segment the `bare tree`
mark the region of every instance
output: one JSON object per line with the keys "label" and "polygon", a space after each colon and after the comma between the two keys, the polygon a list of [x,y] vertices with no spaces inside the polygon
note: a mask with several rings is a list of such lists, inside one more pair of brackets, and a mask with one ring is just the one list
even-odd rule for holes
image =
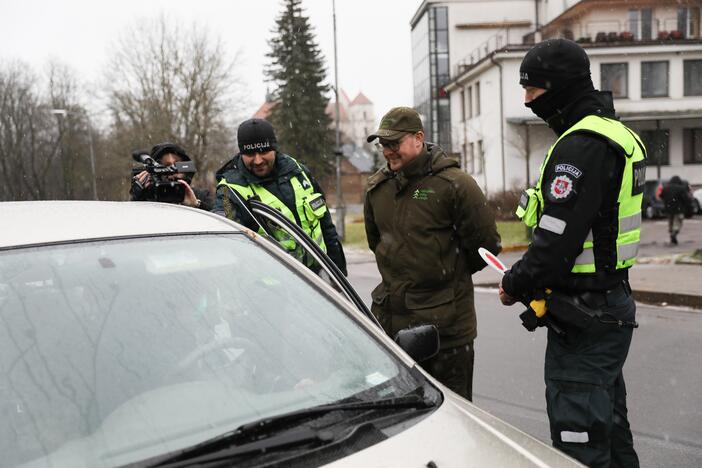
{"label": "bare tree", "polygon": [[50,64],[46,81],[34,73],[27,64],[19,62],[0,64],[0,199],[5,200],[88,198],[90,194],[87,176],[91,173],[88,159],[89,149],[85,135],[86,117],[85,109],[78,104],[78,85],[74,75],[64,66],[57,63]]}
{"label": "bare tree", "polygon": [[524,170],[524,180],[520,183],[513,179],[512,183],[512,187],[516,189],[517,187],[524,188],[524,186],[528,187],[531,183],[530,162],[531,157],[530,132],[527,123],[523,124],[510,124],[508,128],[512,131],[508,131],[505,141],[511,148],[515,150],[520,159],[523,159],[525,163]]}
{"label": "bare tree", "polygon": [[48,185],[49,172],[58,154],[57,136],[54,132],[50,120],[51,116],[46,107],[41,101],[39,95],[39,79],[26,64],[16,62],[0,66],[0,181],[0,197],[4,200],[44,199],[50,196]]}
{"label": "bare tree", "polygon": [[54,179],[57,198],[75,199],[80,198],[92,198],[92,183],[91,152],[93,151],[91,129],[87,111],[79,102],[81,88],[74,72],[65,65],[57,62],[51,62],[48,66],[48,89],[47,104],[55,118],[57,132],[59,156],[59,168]]}
{"label": "bare tree", "polygon": [[196,25],[188,28],[161,15],[158,19],[141,21],[121,38],[109,62],[106,72],[108,104],[112,119],[108,153],[111,158],[128,161],[130,151],[138,147],[147,147],[163,141],[173,141],[185,147],[196,159],[201,182],[208,177],[230,156],[234,146],[234,123],[242,113],[243,91],[233,69],[238,60],[238,53],[229,61],[222,42],[211,38],[205,29]]}

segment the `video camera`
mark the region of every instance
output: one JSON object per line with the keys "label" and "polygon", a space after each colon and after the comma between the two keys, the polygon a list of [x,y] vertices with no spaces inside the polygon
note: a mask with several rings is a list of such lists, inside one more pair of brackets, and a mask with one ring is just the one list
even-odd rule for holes
{"label": "video camera", "polygon": [[196,171],[195,164],[193,161],[181,161],[169,166],[165,166],[157,162],[148,154],[137,150],[132,153],[132,158],[142,165],[132,168],[132,177],[144,171],[148,172],[150,178],[152,183],[149,187],[143,188],[142,199],[168,203],[179,203],[183,202],[185,195],[185,187],[176,180],[169,179],[169,177],[178,174],[185,174],[185,181],[189,183]]}

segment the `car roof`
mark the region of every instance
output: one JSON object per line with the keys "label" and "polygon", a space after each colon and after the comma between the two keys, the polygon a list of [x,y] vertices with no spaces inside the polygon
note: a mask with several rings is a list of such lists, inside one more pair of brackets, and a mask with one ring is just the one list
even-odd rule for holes
{"label": "car roof", "polygon": [[237,225],[223,217],[204,211],[171,204],[142,202],[64,201],[26,201],[22,202],[0,202],[0,218],[2,226],[0,230],[0,248],[27,245],[99,238],[201,232],[241,232]]}

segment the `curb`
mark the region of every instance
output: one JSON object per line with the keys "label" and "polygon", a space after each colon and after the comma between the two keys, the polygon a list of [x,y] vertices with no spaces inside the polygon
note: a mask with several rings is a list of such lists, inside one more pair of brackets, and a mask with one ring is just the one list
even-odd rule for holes
{"label": "curb", "polygon": [[[685,294],[654,291],[649,291],[633,290],[632,294],[636,302],[650,305],[665,306],[679,306],[702,310],[702,296],[696,295]],[[478,283],[473,285],[476,287],[491,288],[496,289],[499,287],[499,283]]]}
{"label": "curb", "polygon": [[516,245],[502,246],[502,249],[500,253],[513,252],[522,251],[526,251],[529,246],[528,244],[514,244]]}

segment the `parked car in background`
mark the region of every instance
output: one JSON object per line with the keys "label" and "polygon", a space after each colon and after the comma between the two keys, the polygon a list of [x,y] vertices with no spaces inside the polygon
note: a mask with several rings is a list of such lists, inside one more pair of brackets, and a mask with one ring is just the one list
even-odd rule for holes
{"label": "parked car in background", "polygon": [[657,180],[649,180],[645,182],[642,205],[642,214],[644,218],[648,219],[661,218],[664,214],[665,205],[660,196],[662,189],[661,181]]}
{"label": "parked car in background", "polygon": [[[185,466],[314,466],[353,467],[582,466],[569,457],[483,411],[450,391],[423,371],[410,356],[420,360],[436,352],[439,336],[432,326],[416,327],[393,339],[388,338],[327,257],[318,259],[328,280],[319,277],[269,239],[214,214],[171,204],[99,202],[0,202],[0,396],[0,450],[3,466],[40,467]],[[260,214],[288,228],[284,216],[272,210]],[[303,244],[314,257],[321,252],[308,237]],[[299,241],[300,231],[289,231]]]}

